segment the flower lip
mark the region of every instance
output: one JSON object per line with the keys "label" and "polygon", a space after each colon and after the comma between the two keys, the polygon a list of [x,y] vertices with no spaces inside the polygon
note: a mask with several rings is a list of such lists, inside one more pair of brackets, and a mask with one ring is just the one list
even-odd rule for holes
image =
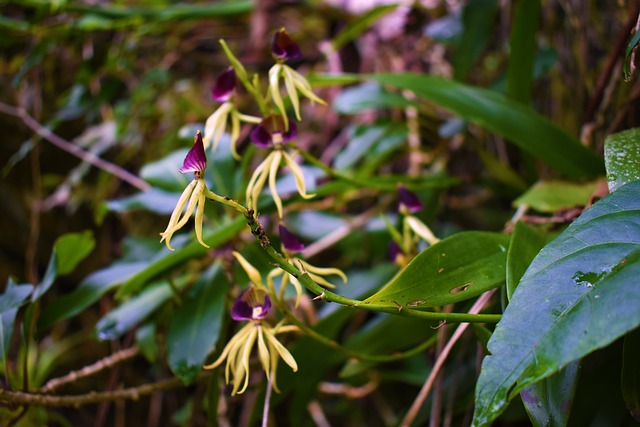
{"label": "flower lip", "polygon": [[204,149],[204,146],[201,132],[198,130],[194,138],[194,144],[186,156],[182,168],[178,171],[183,174],[189,172],[194,172],[196,178],[201,177],[205,170],[207,165],[207,161]]}
{"label": "flower lip", "polygon": [[423,204],[420,201],[416,194],[408,190],[404,186],[400,185],[398,186],[399,198],[399,209],[401,212],[404,211],[411,214],[418,212],[424,208]]}
{"label": "flower lip", "polygon": [[230,67],[218,76],[212,90],[212,96],[214,100],[220,102],[227,102],[232,95],[236,85],[236,75],[235,70],[231,67]]}
{"label": "flower lip", "polygon": [[260,320],[266,317],[272,305],[269,297],[263,289],[256,288],[252,283],[248,288],[241,292],[234,303],[231,310],[231,316],[233,320],[237,321],[256,320]]}
{"label": "flower lip", "polygon": [[292,233],[283,225],[279,223],[279,231],[282,244],[287,251],[293,253],[299,252],[305,250],[305,245],[299,240],[297,236]]}
{"label": "flower lip", "polygon": [[[253,129],[250,134],[250,138],[255,145],[261,148],[267,148],[276,143],[284,144],[296,138],[297,136],[297,128],[293,122],[289,123],[289,129],[286,130],[284,121],[281,116],[272,115],[263,119],[260,124]],[[279,134],[279,138],[275,136]]]}
{"label": "flower lip", "polygon": [[281,28],[275,33],[272,45],[272,55],[277,59],[282,60],[297,59],[302,56],[299,45],[293,41],[285,29],[286,28]]}

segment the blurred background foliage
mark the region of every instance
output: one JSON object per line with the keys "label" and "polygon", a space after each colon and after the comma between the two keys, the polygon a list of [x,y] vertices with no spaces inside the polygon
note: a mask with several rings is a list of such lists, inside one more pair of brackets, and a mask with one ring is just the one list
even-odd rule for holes
{"label": "blurred background foliage", "polygon": [[[293,65],[306,73],[331,108],[308,107],[298,144],[338,170],[374,170],[418,176],[426,171],[452,178],[451,182],[419,191],[428,208],[422,217],[442,237],[464,229],[501,231],[513,214],[512,201],[540,178],[557,178],[559,174],[495,134],[444,112],[432,103],[413,108],[411,93],[392,92],[375,83],[340,86],[332,74],[404,72],[441,76],[502,93],[533,108],[601,155],[606,135],[639,125],[638,80],[623,81],[622,58],[638,13],[638,2],[594,0],[546,0],[531,8],[526,1],[473,0],[431,0],[390,2],[335,0],[273,0],[202,2],[94,2],[21,0],[0,2],[0,126],[2,130],[0,204],[2,210],[0,282],[13,275],[20,282],[38,283],[42,280],[55,240],[65,233],[92,230],[96,241],[92,254],[45,296],[45,304],[71,292],[85,276],[121,258],[127,250],[125,236],[138,250],[155,244],[169,212],[123,207],[117,203],[141,189],[119,176],[91,166],[37,135],[34,128],[41,125],[73,144],[138,176],[143,167],[190,145],[190,139],[216,106],[209,95],[215,78],[229,64],[217,41],[224,38],[246,67],[264,73],[272,63],[269,44],[274,30],[284,26],[301,46],[304,57]],[[172,414],[175,424],[206,425],[205,413],[187,405],[216,404],[202,399],[206,388],[193,385],[138,404],[107,404],[70,411],[60,410],[60,425],[87,425],[95,418],[96,425],[146,419],[147,425],[170,424],[159,414]],[[51,370],[59,374],[130,345],[135,335],[103,342],[88,339],[96,323],[117,304],[111,296],[103,296],[94,307],[53,330],[46,354],[51,354]],[[344,425],[391,425],[400,402],[412,399],[428,368],[424,359],[410,359],[379,373],[409,386],[370,396]],[[353,251],[354,241],[346,241],[324,257],[340,256],[340,267],[355,265],[372,271],[382,284],[390,272],[376,270],[375,264],[386,256],[385,239],[371,235],[364,240],[373,243],[371,252]],[[87,389],[115,388],[122,382],[140,382],[169,373],[161,362],[150,371],[144,361],[138,361],[82,386]],[[349,348],[386,351],[367,341],[367,333],[354,334],[364,316],[355,319],[329,317],[317,327],[330,337],[344,337]],[[305,337],[295,344],[318,349],[305,352],[299,364],[321,376],[309,385],[314,388],[329,369],[338,370],[345,357],[325,358],[322,347]],[[307,415],[307,402],[299,394],[288,396],[287,380],[297,380],[283,369],[280,384],[293,422]],[[420,332],[397,341],[412,344],[435,333],[403,317],[381,325],[382,329]],[[334,204],[340,216],[364,210],[374,204],[374,199],[353,198],[345,191]],[[317,239],[322,232],[305,228],[308,212],[292,218],[292,225],[305,239]],[[336,399],[329,403],[328,414],[344,414],[352,400]],[[362,380],[365,367],[345,365],[341,374]],[[472,359],[461,357],[455,376],[476,370]],[[244,412],[227,414],[247,426],[260,415]],[[454,385],[471,400],[474,382],[465,380]],[[513,47],[521,49],[520,70],[509,66]],[[469,406],[450,410],[462,423],[469,415]],[[241,133],[241,150],[248,149],[248,126]],[[413,115],[415,130],[407,132],[404,117]],[[72,355],[65,351],[80,342],[90,342]],[[399,148],[411,132],[422,138]],[[334,218],[312,220],[331,229]],[[513,418],[525,423],[522,408],[514,410]],[[354,295],[367,293],[351,279]],[[513,26],[519,22],[524,35],[518,35]],[[366,407],[380,405],[373,415]],[[225,169],[234,174],[233,162]],[[209,410],[211,425],[216,411]],[[134,259],[145,260],[143,251]],[[162,171],[147,176],[162,177]]]}

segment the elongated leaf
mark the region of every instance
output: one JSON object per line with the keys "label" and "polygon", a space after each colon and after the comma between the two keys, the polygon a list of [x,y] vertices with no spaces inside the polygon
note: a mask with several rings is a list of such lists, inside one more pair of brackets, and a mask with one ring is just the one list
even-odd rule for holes
{"label": "elongated leaf", "polygon": [[354,114],[381,108],[403,108],[415,104],[402,96],[385,90],[375,83],[369,82],[343,90],[333,103],[332,108],[341,114]]}
{"label": "elongated leaf", "polygon": [[[33,290],[32,284],[15,284],[12,279],[9,279],[3,294],[0,295],[0,362],[5,362],[8,349],[13,332],[13,328],[18,309],[28,298],[31,294]],[[8,375],[5,368],[5,375]]]}
{"label": "elongated leaf", "polygon": [[574,137],[533,110],[496,92],[466,85],[439,77],[406,73],[397,74],[380,74],[368,76],[373,80],[412,91],[420,98],[433,102],[467,120],[475,123],[503,136],[521,148],[569,177],[591,177],[603,172],[602,162],[594,153],[584,146]]}
{"label": "elongated leaf", "polygon": [[627,183],[640,180],[640,128],[636,128],[608,136],[605,141],[605,164],[609,189],[612,192],[621,186]]}
{"label": "elongated leaf", "polygon": [[522,390],[521,397],[526,410],[532,422],[535,427],[561,427],[566,426],[568,421],[576,388],[579,369],[579,361],[574,361],[569,364],[554,374]]}
{"label": "elongated leaf", "polygon": [[557,238],[542,249],[523,277],[512,298],[488,345],[491,355],[485,358],[476,390],[475,426],[489,425],[505,408],[509,400],[526,387],[558,371],[563,367],[593,351],[607,345],[628,331],[640,326],[640,295],[637,291],[637,278],[640,272],[640,184],[634,181],[599,201],[586,211]]}
{"label": "elongated leaf", "polygon": [[95,242],[92,232],[88,230],[81,233],[72,233],[62,236],[56,240],[44,277],[32,296],[32,301],[36,301],[49,290],[58,276],[67,274],[73,271],[79,262],[81,262],[92,251],[95,246]]}
{"label": "elongated leaf", "polygon": [[345,45],[356,38],[364,32],[368,30],[381,18],[396,9],[398,5],[396,4],[389,4],[376,7],[370,10],[361,16],[357,17],[354,21],[345,27],[332,41],[332,46],[335,51],[339,50]]}
{"label": "elongated leaf", "polygon": [[513,202],[514,206],[526,205],[539,212],[552,213],[562,209],[566,209],[581,206],[585,206],[600,184],[599,180],[580,184],[563,181],[549,181],[537,183]]}
{"label": "elongated leaf", "polygon": [[461,232],[439,242],[423,251],[403,270],[381,290],[360,304],[402,307],[424,308],[444,305],[468,299],[501,285],[505,279],[505,266],[509,237],[501,234],[482,232]]}
{"label": "elongated leaf", "polygon": [[96,331],[97,335],[100,340],[108,340],[117,338],[139,323],[156,310],[161,305],[171,298],[174,291],[168,283],[160,283],[151,285],[138,295],[128,300],[99,320],[96,326]]}
{"label": "elongated leaf", "polygon": [[201,370],[207,356],[218,339],[223,322],[225,296],[228,286],[219,264],[214,264],[214,266],[207,270],[175,313],[170,326],[167,339],[168,357],[169,365],[174,373],[184,382],[188,384],[194,381]]}
{"label": "elongated leaf", "polygon": [[86,277],[76,289],[69,294],[60,297],[50,304],[45,307],[38,321],[38,329],[44,329],[59,321],[75,315],[98,300],[103,295],[110,290],[116,287],[137,273],[144,270],[148,264],[147,260],[138,262],[124,263],[117,263],[98,271]]}
{"label": "elongated leaf", "polygon": [[515,225],[507,255],[506,276],[506,282],[507,296],[509,300],[525,272],[533,260],[545,244],[547,239],[544,234],[537,229],[531,226],[519,221]]}
{"label": "elongated leaf", "polygon": [[536,57],[536,35],[540,23],[539,21],[541,6],[541,0],[518,0],[515,4],[515,16],[512,26],[509,43],[510,43],[509,62],[507,73],[507,79],[506,92],[508,97],[526,105],[530,104],[533,79],[534,58]]}
{"label": "elongated leaf", "polygon": [[624,73],[625,81],[630,81],[632,77],[630,67],[630,63],[631,55],[633,51],[636,47],[640,41],[640,31],[637,31],[631,39],[627,47],[625,55],[624,66]]}

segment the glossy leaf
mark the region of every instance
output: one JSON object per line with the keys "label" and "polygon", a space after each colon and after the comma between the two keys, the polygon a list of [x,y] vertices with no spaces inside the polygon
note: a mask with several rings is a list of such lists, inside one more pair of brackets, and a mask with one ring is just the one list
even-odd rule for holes
{"label": "glossy leaf", "polygon": [[369,82],[354,86],[343,90],[333,103],[332,108],[341,114],[354,114],[381,108],[403,108],[415,104],[408,100],[403,96],[387,91],[379,85],[373,82]]}
{"label": "glossy leaf", "polygon": [[505,277],[505,267],[509,237],[501,234],[482,232],[461,232],[425,249],[401,272],[378,292],[361,303],[365,305],[423,308],[439,306],[469,299],[504,283]]}
{"label": "glossy leaf", "polygon": [[110,290],[116,287],[137,273],[144,270],[149,261],[137,261],[139,262],[121,263],[117,263],[103,269],[95,272],[84,279],[74,291],[66,295],[59,297],[45,307],[38,321],[38,329],[44,329],[59,321],[77,314],[95,302],[103,295]]}
{"label": "glossy leaf", "polygon": [[542,232],[535,228],[518,220],[514,227],[507,255],[506,276],[506,284],[507,296],[509,300],[525,272],[533,260],[548,240]]}
{"label": "glossy leaf", "polygon": [[148,287],[139,294],[126,301],[116,308],[100,319],[96,325],[96,333],[99,340],[108,340],[118,338],[145,319],[161,305],[171,298],[174,291],[168,283],[162,282]]}
{"label": "glossy leaf", "polygon": [[623,397],[628,410],[632,417],[638,422],[640,422],[640,329],[636,329],[625,336],[623,348],[623,363],[621,375],[621,384]]}
{"label": "glossy leaf", "polygon": [[536,427],[562,427],[567,425],[571,409],[576,388],[579,369],[579,361],[574,361],[552,375],[522,390],[520,394],[524,405],[532,423]]}
{"label": "glossy leaf", "polygon": [[605,141],[605,164],[609,189],[612,192],[621,186],[627,183],[640,180],[640,128],[636,128],[608,136]]}
{"label": "glossy leaf", "polygon": [[407,73],[397,74],[375,74],[368,77],[378,82],[413,91],[417,97],[430,101],[448,110],[465,119],[503,136],[516,145],[569,177],[586,177],[595,176],[603,172],[602,161],[592,151],[585,147],[574,137],[533,110],[498,93],[485,89],[473,87],[439,77]]}
{"label": "glossy leaf", "polygon": [[637,278],[640,273],[640,185],[632,182],[597,202],[555,239],[541,250],[523,277],[494,332],[488,346],[491,355],[485,358],[476,390],[475,426],[489,425],[505,408],[509,400],[525,388],[557,372],[563,367],[593,351],[607,345],[628,331],[640,326],[640,295],[637,291]]}
{"label": "glossy leaf", "polygon": [[228,284],[223,274],[219,263],[215,265],[206,271],[176,311],[170,325],[167,338],[168,360],[171,370],[184,382],[188,384],[194,381],[201,370],[207,356],[211,351],[218,340],[223,322],[225,296],[228,289]]}
{"label": "glossy leaf", "polygon": [[600,184],[600,181],[594,181],[582,184],[563,181],[547,181],[537,183],[513,202],[514,206],[519,206],[526,205],[536,211],[546,213],[553,213],[559,210],[582,206],[585,206]]}
{"label": "glossy leaf", "polygon": [[[0,295],[0,362],[5,362],[13,331],[14,324],[18,309],[30,296],[34,289],[31,284],[15,284],[12,279],[9,279],[3,294]],[[7,371],[5,370],[5,376]]]}

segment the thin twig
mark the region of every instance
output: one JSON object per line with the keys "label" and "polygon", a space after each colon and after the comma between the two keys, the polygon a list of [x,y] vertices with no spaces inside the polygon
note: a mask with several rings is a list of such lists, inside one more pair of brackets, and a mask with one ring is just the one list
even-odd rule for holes
{"label": "thin twig", "polygon": [[63,376],[49,380],[40,390],[41,393],[50,393],[61,386],[65,384],[74,382],[81,378],[87,377],[97,373],[103,370],[111,367],[118,363],[135,357],[139,352],[136,347],[129,347],[129,348],[121,350],[90,365],[86,366],[79,370],[70,372]]}
{"label": "thin twig", "polygon": [[[461,323],[458,327],[436,361],[427,379],[400,425],[403,427],[409,427],[415,420],[421,408],[426,400],[435,380],[443,366],[453,346],[457,341],[469,325],[468,323]],[[491,290],[478,298],[469,311],[469,314],[477,314],[487,303],[496,290]]]}
{"label": "thin twig", "polygon": [[0,390],[0,402],[7,403],[13,405],[27,405],[47,407],[78,407],[89,404],[96,404],[107,401],[130,400],[137,400],[142,396],[150,394],[155,392],[179,387],[183,386],[182,381],[176,377],[125,389],[103,392],[90,392],[80,395],[68,395],[58,396],[21,392],[15,392],[4,390]]}
{"label": "thin twig", "polygon": [[92,153],[84,150],[78,146],[54,133],[44,126],[31,116],[27,112],[24,108],[16,107],[0,102],[0,112],[20,118],[26,126],[43,138],[59,148],[77,157],[83,161],[90,164],[111,174],[128,183],[142,191],[146,191],[150,189],[150,185],[140,178],[120,167],[99,157]]}
{"label": "thin twig", "polygon": [[265,400],[263,410],[262,427],[268,427],[268,422],[270,403],[273,388],[272,381],[275,376],[275,372],[272,371],[270,378],[267,383],[267,386],[265,394]]}

